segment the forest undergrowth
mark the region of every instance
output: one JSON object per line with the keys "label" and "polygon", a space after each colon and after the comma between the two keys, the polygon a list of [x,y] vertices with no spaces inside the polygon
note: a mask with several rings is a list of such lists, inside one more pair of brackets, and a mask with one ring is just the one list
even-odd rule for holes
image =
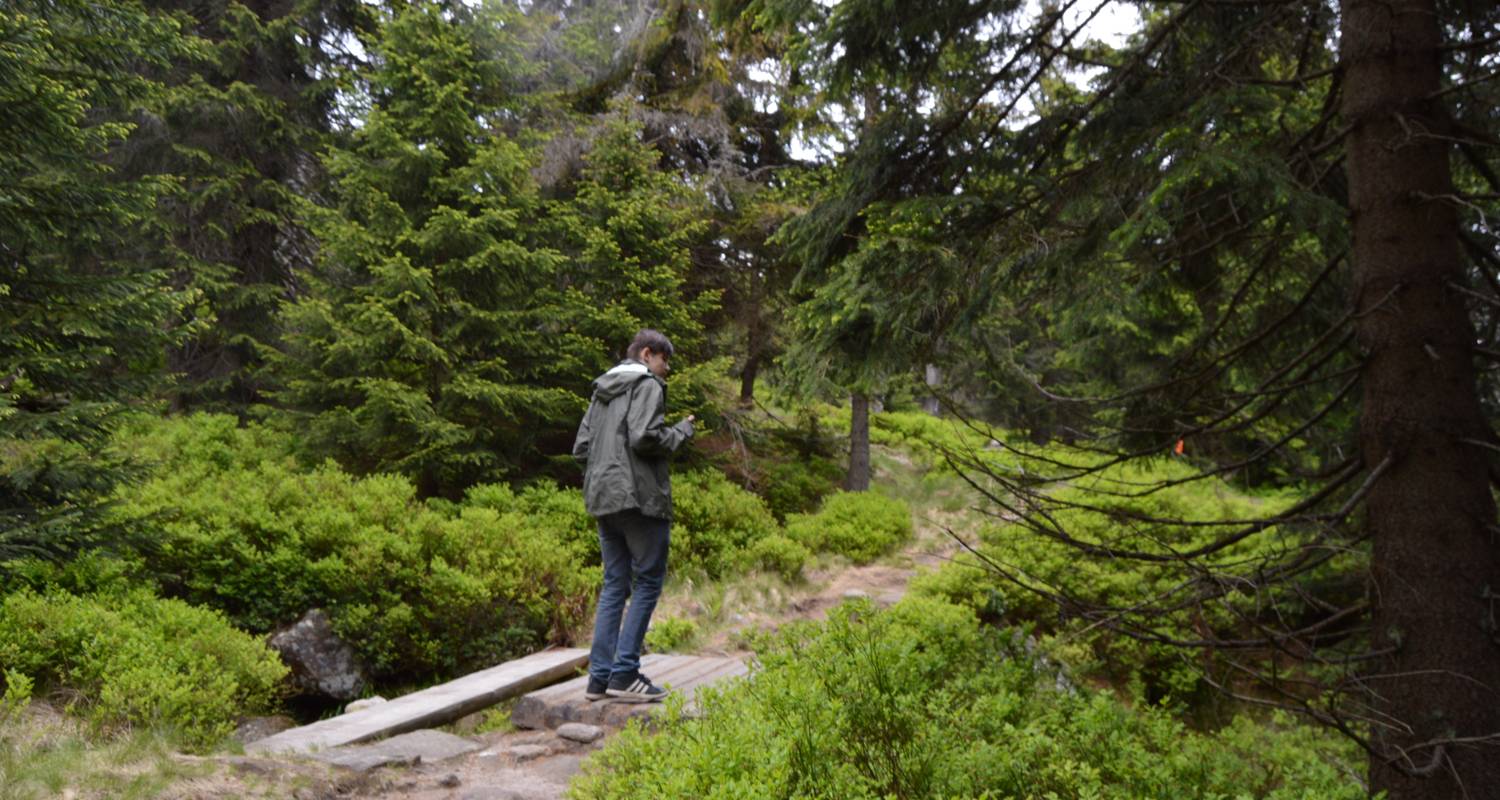
{"label": "forest undergrowth", "polygon": [[[682,471],[678,479],[673,573],[647,641],[653,651],[745,653],[759,664],[753,679],[706,695],[701,718],[672,717],[654,733],[632,728],[596,758],[574,789],[574,797],[1240,797],[1360,797],[1359,760],[1347,742],[1325,731],[1230,703],[1205,689],[1203,664],[1184,653],[1091,629],[998,577],[990,563],[1007,563],[1031,578],[1121,600],[1172,579],[1169,569],[1126,569],[1076,559],[977,507],[971,487],[940,456],[960,446],[1013,470],[1027,465],[973,430],[913,412],[876,415],[875,488],[863,494],[836,490],[831,443],[847,433],[847,413],[813,407],[793,425],[767,423],[753,474],[722,457]],[[235,720],[280,707],[284,669],[258,637],[311,607],[324,607],[385,688],[426,684],[551,643],[583,641],[598,575],[591,526],[575,490],[551,485],[480,485],[458,499],[416,500],[409,480],[388,476],[356,478],[331,465],[299,463],[276,430],[209,414],[133,425],[114,445],[155,466],[145,480],[122,491],[116,513],[153,533],[150,543],[57,566],[31,561],[12,568],[17,588],[0,601],[0,655],[7,666],[2,764],[9,797],[44,797],[64,784],[83,790],[129,771],[128,796],[149,797],[193,772],[174,752],[223,753]],[[1288,503],[1286,493],[1252,494],[1222,485],[1190,488],[1150,501],[1228,515],[1248,504]],[[77,779],[57,777],[56,753],[85,753]],[[1166,461],[1151,468],[1170,475],[1178,466]]]}

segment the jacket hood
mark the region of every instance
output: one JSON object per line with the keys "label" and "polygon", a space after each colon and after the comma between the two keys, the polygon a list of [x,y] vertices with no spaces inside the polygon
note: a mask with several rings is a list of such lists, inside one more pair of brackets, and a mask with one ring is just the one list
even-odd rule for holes
{"label": "jacket hood", "polygon": [[602,375],[593,382],[593,391],[597,400],[607,403],[628,392],[637,381],[647,377],[655,378],[643,363],[633,360],[625,360]]}

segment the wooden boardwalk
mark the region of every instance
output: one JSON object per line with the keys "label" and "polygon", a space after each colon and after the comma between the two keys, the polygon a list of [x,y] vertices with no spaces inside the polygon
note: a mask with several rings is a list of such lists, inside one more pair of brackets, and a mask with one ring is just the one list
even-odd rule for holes
{"label": "wooden boardwalk", "polygon": [[[581,676],[571,680],[533,691],[517,700],[511,714],[511,722],[521,728],[554,728],[567,722],[580,722],[597,725],[620,726],[631,718],[648,717],[662,706],[658,703],[628,703],[610,699],[591,701],[584,698],[588,677]],[[642,672],[655,683],[689,696],[688,711],[693,707],[692,697],[699,687],[747,674],[748,666],[740,658],[663,654],[650,654],[642,659]]]}
{"label": "wooden boardwalk", "polygon": [[588,659],[588,650],[573,648],[544,651],[471,674],[459,679],[360,710],[289,730],[246,745],[247,753],[298,753],[361,742],[443,724],[507,699],[572,676]]}

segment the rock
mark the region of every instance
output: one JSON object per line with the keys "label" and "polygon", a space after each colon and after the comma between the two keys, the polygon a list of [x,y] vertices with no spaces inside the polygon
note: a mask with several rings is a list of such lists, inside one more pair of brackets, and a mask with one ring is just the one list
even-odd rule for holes
{"label": "rock", "polygon": [[348,704],[344,709],[344,713],[351,713],[388,702],[386,698],[377,695],[370,697],[354,701]]}
{"label": "rock", "polygon": [[846,591],[842,595],[843,599],[847,600],[858,599],[867,599],[870,597],[869,593],[858,589],[851,589]]}
{"label": "rock", "polygon": [[325,749],[310,754],[311,758],[359,772],[366,772],[384,766],[408,766],[420,763],[434,763],[478,750],[480,746],[472,741],[436,730],[419,730],[367,745],[352,745]]}
{"label": "rock", "polygon": [[486,708],[476,712],[465,715],[449,723],[448,728],[457,734],[466,736],[475,735],[488,719],[492,709]]}
{"label": "rock", "polygon": [[550,754],[550,748],[543,745],[533,744],[528,745],[518,745],[507,749],[506,752],[514,761],[519,762],[527,761]]}
{"label": "rock", "polygon": [[582,743],[591,743],[601,738],[604,734],[603,729],[597,726],[580,723],[566,723],[556,728],[556,734],[560,737]]}
{"label": "rock", "polygon": [[332,748],[312,756],[318,760],[359,773],[365,773],[380,768],[390,766],[405,767],[414,766],[422,761],[420,756],[374,750],[337,748]]}
{"label": "rock", "polygon": [[272,634],[268,641],[269,646],[278,652],[292,671],[291,680],[297,691],[305,694],[320,695],[343,701],[353,700],[359,697],[366,685],[365,677],[357,662],[353,649],[336,635],[326,614],[320,609],[312,609],[295,623]]}
{"label": "rock", "polygon": [[232,735],[234,739],[242,744],[247,744],[296,727],[297,722],[288,716],[280,715],[275,716],[251,717],[242,720]]}
{"label": "rock", "polygon": [[455,788],[461,785],[461,780],[456,773],[450,773],[442,778],[439,782],[439,785],[445,788]]}

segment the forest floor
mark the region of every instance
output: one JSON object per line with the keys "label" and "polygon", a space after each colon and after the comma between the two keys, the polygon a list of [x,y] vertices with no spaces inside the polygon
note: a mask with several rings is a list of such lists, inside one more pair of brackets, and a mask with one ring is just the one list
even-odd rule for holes
{"label": "forest floor", "polygon": [[[519,730],[508,725],[508,709],[504,705],[443,728],[481,745],[465,756],[404,767],[385,767],[361,773],[312,761],[231,755],[197,757],[158,752],[154,766],[137,770],[154,774],[155,791],[142,795],[178,800],[237,797],[318,800],[355,797],[388,800],[552,800],[565,797],[568,782],[615,731],[606,729],[606,737],[588,745],[569,741],[548,730]],[[961,484],[926,481],[902,453],[883,449],[876,456],[876,484],[912,506],[915,535],[897,551],[867,565],[854,565],[842,559],[824,559],[809,567],[802,582],[788,583],[774,576],[754,574],[720,582],[669,581],[654,617],[690,620],[696,633],[672,651],[749,658],[747,634],[774,629],[795,621],[820,619],[833,607],[858,596],[884,607],[901,599],[912,577],[951,558],[961,547],[947,531],[972,532],[978,522],[974,512],[965,509]],[[82,787],[62,790],[61,797],[74,800],[117,795]]]}

